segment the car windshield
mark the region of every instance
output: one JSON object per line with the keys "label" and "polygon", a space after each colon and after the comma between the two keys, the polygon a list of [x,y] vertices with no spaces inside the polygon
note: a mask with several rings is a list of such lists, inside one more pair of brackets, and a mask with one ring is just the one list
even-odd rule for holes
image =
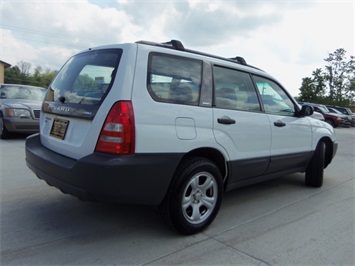
{"label": "car windshield", "polygon": [[320,105],[317,107],[324,113],[330,113],[330,112],[326,106]]}
{"label": "car windshield", "polygon": [[345,108],[347,111],[349,115],[354,115],[354,114],[349,108]]}
{"label": "car windshield", "polygon": [[39,87],[26,86],[16,85],[2,85],[0,88],[0,98],[3,99],[16,99],[31,100],[35,100],[42,101],[45,93],[46,89]]}
{"label": "car windshield", "polygon": [[329,109],[328,107],[328,110],[332,111],[334,113],[338,114],[343,115],[343,113],[336,109],[333,108]]}

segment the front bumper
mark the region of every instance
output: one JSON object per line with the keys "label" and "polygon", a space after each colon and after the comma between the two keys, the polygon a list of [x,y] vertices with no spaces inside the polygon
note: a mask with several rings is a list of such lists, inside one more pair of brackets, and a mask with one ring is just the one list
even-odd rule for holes
{"label": "front bumper", "polygon": [[39,178],[44,180],[50,185],[60,189],[63,193],[70,194],[84,200],[95,200],[124,203],[155,205],[159,205],[165,196],[176,168],[182,156],[181,154],[139,154],[119,156],[96,153],[86,156],[79,160],[72,159],[56,153],[48,149],[41,144],[39,133],[26,138],[26,162],[28,166]]}
{"label": "front bumper", "polygon": [[341,120],[340,126],[343,127],[347,127],[347,128],[351,126],[352,123],[353,122],[347,119],[342,119],[344,120]]}
{"label": "front bumper", "polygon": [[334,141],[333,143],[333,147],[332,160],[334,158],[337,152],[338,148],[338,143]]}
{"label": "front bumper", "polygon": [[10,117],[3,117],[3,121],[6,129],[10,132],[27,133],[34,133],[39,132],[39,119],[18,118],[14,117],[8,118]]}

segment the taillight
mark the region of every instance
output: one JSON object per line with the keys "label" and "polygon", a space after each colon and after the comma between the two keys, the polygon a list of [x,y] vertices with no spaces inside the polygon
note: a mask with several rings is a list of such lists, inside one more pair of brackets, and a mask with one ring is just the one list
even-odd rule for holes
{"label": "taillight", "polygon": [[119,101],[112,106],[110,111],[105,121],[100,133],[96,147],[96,151],[101,152],[116,154],[133,154],[135,149],[135,132],[134,115],[132,103],[129,101]]}

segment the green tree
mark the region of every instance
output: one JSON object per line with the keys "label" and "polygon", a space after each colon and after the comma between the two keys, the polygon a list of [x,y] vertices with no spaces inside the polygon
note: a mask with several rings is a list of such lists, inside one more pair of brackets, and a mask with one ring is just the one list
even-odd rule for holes
{"label": "green tree", "polygon": [[26,77],[29,77],[30,74],[29,73],[31,66],[31,64],[27,62],[21,61],[17,63],[17,67],[18,66],[20,70],[22,75]]}
{"label": "green tree", "polygon": [[300,94],[298,98],[300,102],[321,102],[324,97],[326,84],[324,79],[322,69],[317,69],[312,73],[312,77],[307,77],[302,79],[302,85],[300,89]]}
{"label": "green tree", "polygon": [[42,74],[42,87],[46,87],[47,88],[55,77],[57,75],[58,71],[53,71],[49,69],[48,69],[43,73]]}
{"label": "green tree", "polygon": [[311,77],[307,77],[302,79],[302,85],[300,89],[300,93],[298,97],[297,98],[298,101],[303,102],[316,102],[317,100],[317,96],[315,93],[315,87],[313,81]]}
{"label": "green tree", "polygon": [[74,84],[74,87],[77,89],[81,89],[86,90],[91,89],[95,89],[97,88],[97,84],[93,78],[92,78],[87,74],[83,74],[79,75]]}
{"label": "green tree", "polygon": [[42,87],[47,88],[56,75],[58,71],[52,71],[48,69],[43,73],[42,67],[38,66],[35,69],[33,74],[30,73],[31,64],[26,62],[19,61],[16,66],[9,68],[5,69],[5,83],[12,84],[20,84],[38,86]]}
{"label": "green tree", "polygon": [[29,71],[31,66],[31,64],[23,61],[19,61],[16,66],[7,69],[6,68],[4,73],[5,77],[4,76],[5,83],[15,84],[19,84],[30,85],[30,75]]}
{"label": "green tree", "polygon": [[307,101],[319,103],[341,105],[346,106],[355,103],[355,89],[354,85],[355,75],[355,67],[354,56],[350,56],[349,61],[346,56],[346,52],[343,48],[339,48],[334,53],[330,53],[328,57],[324,60],[327,62],[324,69],[319,68],[314,71],[311,78],[304,78],[300,90],[299,99],[303,101]]}
{"label": "green tree", "polygon": [[40,86],[42,77],[41,76],[42,68],[39,66],[37,66],[34,71],[34,73],[31,78],[31,84],[33,85]]}
{"label": "green tree", "polygon": [[44,72],[43,72],[41,67],[39,66],[38,65],[35,69],[34,74],[30,77],[31,83],[31,85],[43,87],[47,88],[56,75],[57,73],[57,71],[52,71],[48,69]]}
{"label": "green tree", "polygon": [[18,66],[13,66],[15,67],[7,68],[5,69],[4,74],[4,79],[5,83],[14,84],[21,84],[22,82],[21,76],[21,72]]}
{"label": "green tree", "polygon": [[334,102],[339,103],[349,102],[354,102],[354,91],[351,82],[354,78],[355,64],[354,57],[350,55],[350,60],[347,60],[346,55],[346,51],[342,48],[338,48],[334,53],[330,53],[328,57],[324,60],[329,63],[325,67],[326,71],[325,74],[325,78],[328,83],[329,94],[328,98]]}

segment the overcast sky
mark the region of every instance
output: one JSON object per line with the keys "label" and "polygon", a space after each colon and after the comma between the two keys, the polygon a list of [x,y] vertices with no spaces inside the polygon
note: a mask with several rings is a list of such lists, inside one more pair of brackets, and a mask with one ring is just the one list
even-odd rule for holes
{"label": "overcast sky", "polygon": [[294,0],[271,0],[267,1],[257,0],[219,0],[214,1],[182,0],[169,1],[147,0],[0,0],[1,15],[0,44],[0,59],[14,66],[21,61],[30,63],[33,69],[40,65],[43,69],[58,70],[67,59],[78,51],[95,46],[114,43],[133,42],[140,40],[163,42],[173,39],[178,39],[188,48],[227,57],[243,56],[249,64],[254,65],[266,71],[275,77],[290,91],[293,96],[297,96],[302,82],[302,78],[311,76],[313,69],[325,67],[324,59],[338,48],[344,48],[347,52],[347,56],[355,55],[355,0],[322,0],[316,1]]}

